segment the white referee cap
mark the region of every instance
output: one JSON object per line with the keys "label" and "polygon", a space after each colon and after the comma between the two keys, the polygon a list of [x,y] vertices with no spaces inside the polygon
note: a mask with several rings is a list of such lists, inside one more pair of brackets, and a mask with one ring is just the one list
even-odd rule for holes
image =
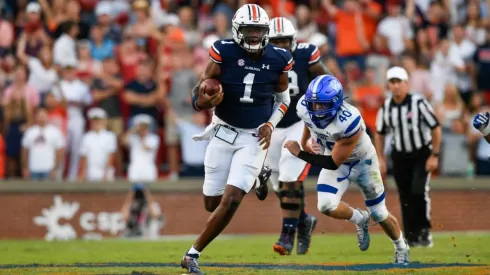
{"label": "white referee cap", "polygon": [[408,75],[407,71],[404,68],[396,66],[391,68],[387,71],[386,77],[388,81],[392,79],[399,79],[403,81],[408,81]]}

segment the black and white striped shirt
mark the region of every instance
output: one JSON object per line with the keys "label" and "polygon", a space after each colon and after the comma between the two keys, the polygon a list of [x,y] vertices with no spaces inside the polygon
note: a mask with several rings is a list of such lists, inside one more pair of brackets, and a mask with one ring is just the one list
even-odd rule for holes
{"label": "black and white striped shirt", "polygon": [[432,136],[430,131],[440,125],[431,106],[424,97],[416,94],[408,94],[402,103],[396,104],[391,97],[387,98],[382,106],[378,111],[376,123],[376,129],[379,134],[385,135],[389,133],[393,133],[392,145],[393,151],[397,153],[410,153],[415,152],[425,147],[431,148]]}

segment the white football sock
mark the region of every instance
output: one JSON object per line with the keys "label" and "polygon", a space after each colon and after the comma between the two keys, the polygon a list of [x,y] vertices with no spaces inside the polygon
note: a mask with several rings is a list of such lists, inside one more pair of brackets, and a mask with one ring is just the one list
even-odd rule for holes
{"label": "white football sock", "polygon": [[196,254],[200,256],[200,252],[198,251],[192,246],[187,253],[188,254]]}
{"label": "white football sock", "polygon": [[393,240],[394,245],[397,250],[407,249],[408,247],[408,246],[405,241],[403,237],[403,233],[401,232],[400,231],[400,236],[398,240]]}
{"label": "white football sock", "polygon": [[355,224],[357,224],[361,223],[364,219],[364,217],[358,209],[355,209],[351,208],[353,212],[353,214],[349,221]]}

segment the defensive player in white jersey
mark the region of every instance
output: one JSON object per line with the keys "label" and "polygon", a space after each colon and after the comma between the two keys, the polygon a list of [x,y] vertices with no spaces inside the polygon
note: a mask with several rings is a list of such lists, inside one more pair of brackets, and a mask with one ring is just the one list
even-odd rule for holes
{"label": "defensive player in white jersey", "polygon": [[297,44],[296,37],[296,30],[291,21],[284,17],[271,18],[269,33],[270,43],[292,52],[294,63],[292,70],[288,72],[289,84],[289,92],[291,99],[290,107],[283,118],[279,123],[273,133],[265,165],[271,169],[270,179],[275,192],[279,199],[283,218],[282,228],[279,240],[274,245],[274,251],[282,255],[289,255],[293,248],[297,230],[297,241],[296,251],[299,256],[308,252],[312,233],[317,223],[317,218],[305,212],[303,180],[307,177],[310,165],[290,154],[283,144],[288,140],[300,140],[304,124],[298,116],[295,108],[298,101],[305,93],[311,80],[318,76],[328,73],[326,67],[322,65],[320,53],[317,47],[308,43]]}
{"label": "defensive player in white jersey", "polygon": [[473,122],[473,126],[482,133],[487,142],[490,143],[490,125],[489,120],[490,122],[490,112],[485,112],[487,113],[478,113],[474,118]]}
{"label": "defensive player in white jersey", "polygon": [[[367,250],[370,243],[368,225],[370,217],[380,225],[393,242],[395,246],[395,264],[409,264],[409,247],[404,239],[397,221],[388,211],[385,204],[385,193],[382,181],[375,149],[369,137],[365,131],[365,124],[358,110],[344,101],[342,84],[334,76],[323,75],[314,79],[310,84],[304,97],[298,102],[297,109],[298,116],[304,121],[305,125],[301,144],[304,151],[302,151],[297,141],[289,141],[284,145],[292,154],[309,163],[324,168],[320,173],[317,185],[319,211],[333,218],[348,220],[357,226],[358,244],[361,251]],[[360,188],[369,211],[354,209],[340,199],[351,183],[356,183]],[[312,135],[324,149],[324,154],[320,155],[314,154],[307,142]]]}

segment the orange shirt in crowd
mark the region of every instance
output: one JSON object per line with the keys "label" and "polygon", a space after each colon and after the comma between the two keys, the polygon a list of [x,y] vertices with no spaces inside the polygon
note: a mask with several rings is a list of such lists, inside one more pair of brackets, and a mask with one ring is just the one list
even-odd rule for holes
{"label": "orange shirt in crowd", "polygon": [[338,56],[361,55],[364,51],[364,50],[358,38],[356,22],[355,21],[355,13],[348,13],[341,10],[338,10],[334,16],[333,19],[336,24],[336,52]]}
{"label": "orange shirt in crowd", "polygon": [[[365,14],[364,14],[363,18],[365,35],[368,42],[371,43],[376,33],[378,20],[376,20],[369,16]],[[367,9],[369,9],[371,13],[375,13],[381,16],[383,7],[379,3],[372,1],[367,4]]]}
{"label": "orange shirt in crowd", "polygon": [[367,127],[374,133],[376,128],[376,119],[378,110],[383,103],[383,92],[381,87],[376,85],[363,85],[365,86],[360,86],[354,91],[353,96],[355,101],[359,103],[361,114],[364,120]]}
{"label": "orange shirt in crowd", "polygon": [[60,106],[48,110],[48,122],[53,125],[57,127],[61,130],[65,137],[67,136],[67,114],[65,108],[64,108]]}

